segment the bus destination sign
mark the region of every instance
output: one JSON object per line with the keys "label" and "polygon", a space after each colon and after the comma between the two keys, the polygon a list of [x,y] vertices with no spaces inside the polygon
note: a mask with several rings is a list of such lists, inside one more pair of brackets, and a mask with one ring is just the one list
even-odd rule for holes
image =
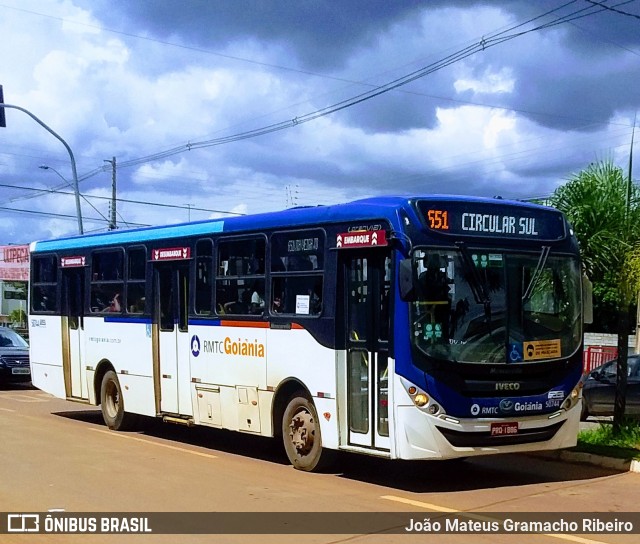
{"label": "bus destination sign", "polygon": [[562,216],[557,210],[550,209],[528,208],[509,204],[477,202],[435,202],[419,201],[417,205],[422,218],[428,228],[432,231],[459,236],[475,236],[509,238],[518,238],[548,240],[559,240],[565,236],[565,228]]}

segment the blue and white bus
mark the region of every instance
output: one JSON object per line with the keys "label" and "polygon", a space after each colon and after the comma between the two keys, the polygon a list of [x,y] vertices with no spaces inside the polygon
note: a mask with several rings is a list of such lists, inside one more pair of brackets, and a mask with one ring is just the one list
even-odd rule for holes
{"label": "blue and white bus", "polygon": [[138,415],[160,417],[166,421],[234,430],[282,439],[290,462],[300,470],[319,470],[338,449],[394,459],[448,459],[488,454],[564,448],[575,445],[580,415],[579,379],[582,367],[582,277],[577,242],[563,214],[552,208],[508,200],[428,195],[413,198],[379,197],[339,205],[292,209],[281,212],[39,241],[32,243],[29,326],[33,385],[60,398],[101,406],[106,426],[120,431],[135,424]]}

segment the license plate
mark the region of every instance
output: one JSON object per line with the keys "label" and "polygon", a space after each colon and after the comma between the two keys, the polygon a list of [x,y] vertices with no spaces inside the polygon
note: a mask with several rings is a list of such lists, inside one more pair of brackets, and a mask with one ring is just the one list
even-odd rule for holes
{"label": "license plate", "polygon": [[491,423],[491,436],[505,436],[514,435],[518,433],[518,422],[501,422],[499,423]]}
{"label": "license plate", "polygon": [[30,369],[28,368],[13,368],[12,370],[12,374],[25,375],[31,374],[30,373]]}

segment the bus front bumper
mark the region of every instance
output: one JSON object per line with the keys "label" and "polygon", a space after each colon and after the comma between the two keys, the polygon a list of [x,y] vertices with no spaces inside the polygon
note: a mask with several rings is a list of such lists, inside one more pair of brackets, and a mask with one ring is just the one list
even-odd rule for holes
{"label": "bus front bumper", "polygon": [[504,419],[493,418],[468,420],[442,416],[432,416],[412,406],[400,406],[397,410],[396,443],[396,458],[409,460],[430,459],[448,459],[493,454],[553,450],[576,446],[580,415],[580,403],[567,411],[563,410],[550,414]]}

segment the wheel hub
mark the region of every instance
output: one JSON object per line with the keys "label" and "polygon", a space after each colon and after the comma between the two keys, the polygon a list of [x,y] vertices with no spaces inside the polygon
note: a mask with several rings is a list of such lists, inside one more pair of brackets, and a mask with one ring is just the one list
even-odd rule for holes
{"label": "wheel hub", "polygon": [[290,431],[289,434],[291,441],[299,455],[307,455],[313,447],[314,442],[315,430],[314,420],[310,413],[306,411],[298,412],[293,418],[289,426]]}
{"label": "wheel hub", "polygon": [[105,399],[109,414],[113,417],[117,415],[119,404],[119,393],[117,388],[114,383],[110,383],[106,391],[107,398]]}

